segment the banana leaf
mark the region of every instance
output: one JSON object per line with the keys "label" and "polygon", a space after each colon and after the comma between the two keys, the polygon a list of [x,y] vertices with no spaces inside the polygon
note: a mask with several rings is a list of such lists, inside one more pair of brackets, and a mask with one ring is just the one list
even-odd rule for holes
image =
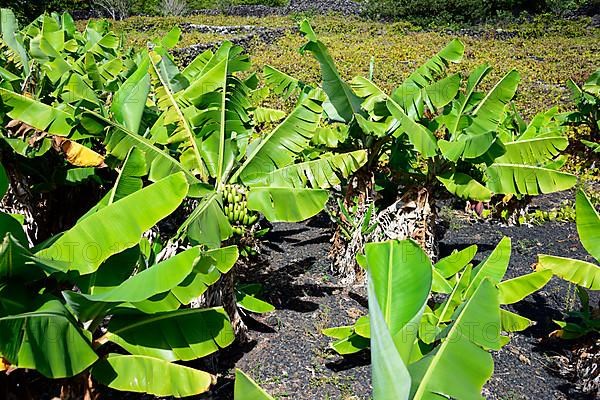
{"label": "banana leaf", "polygon": [[200,394],[208,391],[215,378],[208,373],[188,367],[171,363],[163,360],[147,356],[131,355],[109,354],[108,357],[95,364],[91,371],[92,376],[99,382],[116,390],[151,394],[157,396],[172,396],[178,398]]}
{"label": "banana leaf", "polygon": [[0,353],[11,364],[19,368],[35,369],[43,375],[50,378],[62,378],[75,376],[91,366],[98,358],[88,339],[78,327],[77,323],[60,301],[50,298],[33,311],[15,315],[0,317]]}
{"label": "banana leaf", "polygon": [[167,361],[188,360],[204,357],[230,345],[234,341],[235,337],[226,312],[221,308],[213,308],[211,309],[184,309],[170,312],[158,313],[150,315],[130,312],[121,314],[115,314],[109,323],[106,339],[117,344],[132,354],[159,358]]}
{"label": "banana leaf", "polygon": [[172,213],[180,204],[187,194],[188,186],[183,174],[179,173],[168,177],[100,210],[77,224],[48,247],[37,253],[39,257],[68,264],[65,270],[73,270],[83,274],[93,273],[110,256],[139,243],[143,233],[165,217]]}

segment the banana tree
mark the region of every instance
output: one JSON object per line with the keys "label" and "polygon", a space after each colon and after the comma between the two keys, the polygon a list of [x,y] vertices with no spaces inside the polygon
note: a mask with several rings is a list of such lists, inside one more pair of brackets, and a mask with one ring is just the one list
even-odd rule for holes
{"label": "banana tree", "polygon": [[[472,248],[453,255],[454,259],[434,267],[424,251],[412,240],[372,243],[365,245],[365,254],[359,257],[359,261],[368,271],[368,284],[373,392],[373,399],[421,399],[439,396],[451,398],[481,398],[482,387],[492,376],[494,365],[490,351],[497,351],[509,341],[501,332],[508,330],[505,317],[508,313],[499,306],[513,301],[534,290],[529,284],[536,279],[522,277],[500,283],[509,261],[503,252],[510,249],[510,241],[505,238],[491,255],[476,268],[459,266],[468,264],[474,253]],[[446,280],[443,276],[461,269],[463,273],[456,276],[457,282],[447,300],[432,309],[428,304],[432,292]]]}
{"label": "banana tree", "polygon": [[588,127],[590,131],[590,137],[591,141],[582,140],[583,143],[593,149],[597,149],[600,138],[600,68],[593,73],[589,77],[581,87],[571,80],[569,80],[568,85],[571,90],[573,99],[578,110],[565,114],[565,122],[571,125],[583,125]]}
{"label": "banana tree", "polygon": [[557,276],[577,286],[579,295],[582,302],[583,311],[577,316],[579,321],[573,322],[556,321],[560,328],[555,335],[568,339],[582,336],[590,331],[597,332],[600,328],[600,322],[597,317],[594,317],[586,290],[600,290],[600,216],[583,190],[579,189],[576,199],[576,224],[580,242],[592,258],[592,262],[556,256],[539,254],[536,269],[540,271],[550,271]]}
{"label": "banana tree", "polygon": [[[366,244],[365,255],[359,255],[359,262],[368,272],[377,290],[384,291],[385,287],[378,288],[379,282],[383,282],[384,277],[391,279],[388,287],[393,296],[380,301],[380,306],[386,317],[386,323],[390,324],[389,313],[393,313],[397,306],[406,300],[401,293],[406,292],[403,285],[418,287],[427,293],[437,295],[430,299],[413,327],[416,333],[415,340],[421,348],[429,350],[440,341],[441,335],[456,322],[456,312],[465,302],[470,300],[483,280],[487,280],[498,292],[498,306],[506,306],[514,304],[543,288],[553,275],[550,271],[540,271],[507,280],[503,280],[508,267],[511,253],[511,240],[504,237],[490,255],[474,267],[472,262],[477,252],[477,246],[473,245],[451,254],[432,265],[417,244],[411,241],[405,242],[387,242],[386,246],[379,244]],[[370,308],[371,315],[361,317],[353,325],[324,329],[323,334],[336,339],[331,345],[333,350],[342,355],[352,354],[372,346],[373,315]],[[500,307],[501,330],[505,332],[522,331],[533,325],[533,321]],[[415,273],[430,277],[430,284],[417,286],[415,282],[404,275],[404,269],[417,268]],[[386,270],[380,271],[387,256],[391,257]],[[390,327],[392,335],[396,335],[396,328]],[[443,301],[433,301],[443,297]]]}
{"label": "banana tree", "polygon": [[[321,118],[323,94],[320,90],[312,90],[295,109],[268,131],[260,129],[265,110],[257,114],[250,101],[251,92],[256,88],[255,75],[243,80],[238,75],[250,68],[250,61],[241,48],[226,41],[215,53],[208,51],[200,55],[183,70],[179,70],[168,50],[177,42],[180,31],[174,30],[156,45],[142,60],[138,68],[115,94],[108,118],[89,110],[84,111],[84,115],[106,126],[107,131],[105,143],[108,155],[122,160],[133,146],[144,152],[148,179],[155,181],[176,172],[183,172],[190,186],[188,205],[190,210],[170,244],[186,243],[214,248],[233,236],[232,242],[239,243],[252,234],[259,215],[263,215],[267,220],[295,222],[310,218],[322,210],[328,197],[328,188],[338,184],[366,161],[365,152],[359,151],[322,157],[306,162],[297,162],[300,154],[307,146]],[[222,282],[223,302],[236,327],[243,327],[237,311],[233,273],[228,273]],[[142,116],[149,112],[156,114],[155,121],[146,128],[142,124]]]}
{"label": "banana tree", "polygon": [[[88,109],[100,112],[133,70],[136,63],[133,52],[124,50],[120,39],[109,30],[106,22],[90,21],[83,32],[79,32],[69,14],[57,15],[43,15],[19,31],[14,14],[9,10],[3,8],[0,12],[0,46],[3,50],[0,59],[0,145],[3,161],[9,172],[13,186],[28,189],[13,191],[3,205],[17,211],[27,211],[27,232],[33,241],[40,241],[62,230],[98,199],[88,195],[103,192],[102,184],[107,180],[110,188],[111,173],[105,170],[106,164],[101,150],[102,138],[98,137],[102,128],[81,117],[81,110]],[[64,224],[52,217],[58,207],[66,207],[74,212],[70,217],[62,211]],[[89,203],[74,204],[73,198],[91,199]],[[35,203],[44,203],[45,207],[38,207]],[[77,194],[78,189],[88,196]]]}
{"label": "banana tree", "polygon": [[[187,195],[188,185],[183,174],[178,173],[119,198],[113,195],[105,205],[84,218],[63,234],[35,247],[29,247],[21,226],[16,220],[2,224],[2,243],[0,250],[0,351],[4,368],[11,370],[21,368],[34,369],[48,378],[79,378],[86,383],[84,393],[74,391],[68,379],[62,391],[64,398],[80,398],[94,395],[93,381],[115,389],[164,396],[183,397],[207,391],[215,378],[208,373],[175,363],[203,357],[229,345],[235,338],[226,313],[222,308],[196,309],[181,307],[200,294],[233,266],[237,257],[235,246],[205,252],[198,245],[161,262],[151,263],[143,249],[142,233],[176,210]],[[113,193],[125,194],[122,188],[114,187]],[[10,221],[11,216],[2,213],[1,219]]]}
{"label": "banana tree", "polygon": [[[480,84],[492,69],[486,63],[472,72],[462,89],[460,74],[447,74],[448,64],[460,61],[465,48],[457,39],[415,71],[389,96],[369,79],[362,77],[354,78],[349,84],[343,81],[325,47],[319,40],[308,23],[304,22],[300,28],[309,41],[302,49],[312,52],[321,65],[323,89],[327,94],[326,111],[329,119],[347,124],[347,135],[322,143],[341,141],[343,145],[356,146],[355,138],[367,137],[366,143],[378,143],[371,150],[368,166],[374,167],[383,160],[385,177],[400,194],[400,199],[384,210],[376,221],[379,225],[370,239],[378,241],[389,237],[399,239],[410,237],[418,241],[433,259],[437,256],[436,232],[438,227],[434,194],[440,185],[459,198],[487,202],[496,194],[521,196],[548,193],[568,189],[576,183],[576,176],[557,170],[561,165],[555,158],[569,145],[563,129],[557,121],[555,109],[539,115],[529,124],[512,125],[505,123],[512,115],[509,105],[515,95],[520,77],[516,71],[510,71],[486,93],[479,90]],[[295,83],[277,73],[272,80],[276,87],[293,88]]]}

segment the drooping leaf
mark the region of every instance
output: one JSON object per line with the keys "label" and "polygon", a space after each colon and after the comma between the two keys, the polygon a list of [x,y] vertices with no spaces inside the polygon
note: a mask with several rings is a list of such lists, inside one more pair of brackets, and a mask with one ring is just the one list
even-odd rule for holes
{"label": "drooping leaf", "polygon": [[551,193],[571,189],[577,182],[577,177],[571,174],[540,167],[518,164],[509,164],[495,163],[486,169],[487,180],[486,185],[492,192],[500,194],[522,194],[535,195]]}
{"label": "drooping leaf", "polygon": [[183,281],[192,271],[198,258],[201,253],[200,247],[193,247],[180,253],[144,270],[126,280],[119,285],[109,290],[94,294],[82,294],[82,296],[91,301],[96,302],[118,303],[125,302],[133,303],[142,301],[155,295],[171,290]]}
{"label": "drooping leaf", "polygon": [[160,359],[146,356],[132,355],[109,354],[107,358],[100,361],[92,368],[91,373],[95,380],[116,390],[151,394],[158,396],[173,396],[177,398],[199,394],[208,391],[214,378],[208,373],[188,367],[171,363]]}
{"label": "drooping leaf", "polygon": [[7,115],[13,119],[20,121],[39,130],[53,135],[66,136],[70,134],[74,124],[74,119],[73,115],[63,110],[48,105],[20,94],[1,88],[0,89],[0,97],[3,104],[9,108]]}
{"label": "drooping leaf", "polygon": [[101,167],[105,166],[104,161],[104,157],[93,150],[74,141],[57,136],[53,138],[55,146],[59,147],[69,163],[75,166],[82,167]]}
{"label": "drooping leaf", "polygon": [[185,309],[169,312],[146,315],[142,313],[117,315],[113,316],[108,326],[107,339],[117,344],[133,354],[159,358],[167,361],[186,360],[191,360],[209,355],[231,344],[235,338],[233,331],[226,312],[221,308],[212,308],[210,309]]}
{"label": "drooping leaf", "polygon": [[600,290],[600,266],[588,262],[561,257],[546,255],[538,255],[538,270],[548,269],[561,278],[580,286],[593,290]]}
{"label": "drooping leaf", "polygon": [[341,178],[348,178],[351,174],[355,172],[367,162],[367,155],[365,150],[359,150],[354,152],[329,155],[325,155],[314,160],[293,164],[289,166],[275,170],[271,173],[261,176],[253,185],[267,186],[271,185],[276,186],[296,188],[305,188],[309,183],[311,188],[327,189],[332,187],[341,183]]}
{"label": "drooping leaf", "polygon": [[449,192],[460,198],[484,202],[490,201],[492,194],[490,190],[468,175],[457,172],[449,173],[435,176],[446,188]]}
{"label": "drooping leaf", "polygon": [[50,378],[60,378],[71,377],[80,373],[93,364],[98,358],[89,341],[79,328],[76,322],[60,301],[50,299],[33,311],[15,315],[0,317],[0,354],[13,365],[22,368],[35,369],[43,375]]}
{"label": "drooping leaf", "polygon": [[576,199],[576,224],[580,240],[584,248],[600,263],[600,217],[598,213],[583,190],[579,190]]}
{"label": "drooping leaf", "polygon": [[247,207],[251,210],[261,212],[270,222],[299,222],[312,217],[322,211],[329,197],[328,191],[320,189],[313,189],[281,187],[267,186],[269,187],[252,187],[248,194]]}

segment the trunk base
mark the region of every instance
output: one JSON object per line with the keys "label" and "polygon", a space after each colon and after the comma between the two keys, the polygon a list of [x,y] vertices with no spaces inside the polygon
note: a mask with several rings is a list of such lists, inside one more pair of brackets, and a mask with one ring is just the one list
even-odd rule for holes
{"label": "trunk base", "polygon": [[191,308],[198,308],[222,306],[228,315],[237,340],[241,343],[246,343],[251,340],[248,335],[248,329],[241,316],[237,303],[235,288],[235,270],[239,263],[237,263],[228,273],[224,274],[216,284],[209,286],[206,292],[195,301],[191,303]]}
{"label": "trunk base", "polygon": [[342,283],[350,284],[364,279],[364,270],[356,263],[356,254],[362,251],[363,247],[366,242],[366,238],[362,228],[367,211],[369,207],[375,200],[375,182],[373,172],[366,170],[359,170],[350,180],[344,200],[344,206],[347,210],[356,207],[353,217],[353,221],[348,221],[340,211],[340,224],[344,224],[347,230],[352,235],[349,239],[343,234],[339,226],[334,233],[332,240],[332,246],[330,250],[329,257],[333,259],[332,266],[332,272],[342,277]]}
{"label": "trunk base", "polygon": [[[334,235],[334,246],[331,252],[335,254],[334,268],[343,278],[341,283],[350,284],[364,279],[364,271],[356,263],[356,254],[363,253],[365,243],[392,240],[414,239],[431,259],[435,263],[439,252],[437,237],[437,213],[434,202],[428,190],[424,188],[408,190],[399,200],[377,214],[372,220],[378,226],[370,233],[364,234],[360,227],[354,230],[351,238],[345,246],[338,243],[339,237]],[[363,221],[369,205],[359,207],[356,217]]]}

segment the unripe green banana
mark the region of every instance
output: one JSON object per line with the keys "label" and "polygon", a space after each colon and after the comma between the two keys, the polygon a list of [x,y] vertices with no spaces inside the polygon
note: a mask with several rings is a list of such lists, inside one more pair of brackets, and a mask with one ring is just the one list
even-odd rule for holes
{"label": "unripe green banana", "polygon": [[242,222],[244,225],[248,225],[249,223],[249,217],[247,213],[245,213],[243,218]]}

